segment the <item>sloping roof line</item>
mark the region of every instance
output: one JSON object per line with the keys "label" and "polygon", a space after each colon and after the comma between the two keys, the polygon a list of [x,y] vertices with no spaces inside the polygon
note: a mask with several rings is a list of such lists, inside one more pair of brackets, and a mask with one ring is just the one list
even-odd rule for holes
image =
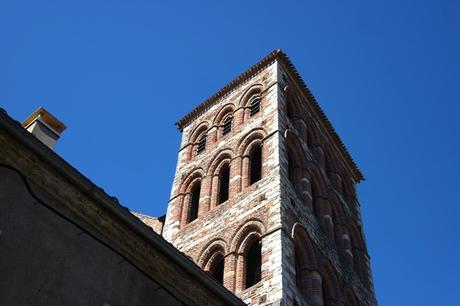
{"label": "sloping roof line", "polygon": [[280,49],[276,49],[252,66],[229,83],[224,87],[193,109],[193,110],[176,122],[176,125],[181,132],[185,126],[192,120],[201,114],[221,98],[225,96],[238,87],[244,82],[261,70],[276,60],[284,63],[291,73],[301,86],[305,94],[312,104],[315,110],[318,114],[329,131],[332,137],[347,160],[353,171],[355,176],[358,181],[364,180],[364,177],[332,125],[312,93],[287,55]]}
{"label": "sloping roof line", "polygon": [[[39,160],[46,163],[62,176],[71,184],[81,192],[96,202],[101,205],[101,209],[107,210],[113,217],[126,224],[137,235],[148,243],[172,263],[177,266],[210,291],[214,295],[221,299],[227,305],[245,305],[242,300],[217,282],[183,253],[177,250],[173,245],[135,216],[115,198],[106,193],[103,189],[96,185],[61,157],[26,130],[22,126],[19,122],[10,117],[4,109],[0,107],[0,129],[9,134],[26,148],[38,156]],[[142,267],[138,268],[146,273]],[[170,293],[175,296],[176,293]],[[164,218],[162,216],[157,219]]]}

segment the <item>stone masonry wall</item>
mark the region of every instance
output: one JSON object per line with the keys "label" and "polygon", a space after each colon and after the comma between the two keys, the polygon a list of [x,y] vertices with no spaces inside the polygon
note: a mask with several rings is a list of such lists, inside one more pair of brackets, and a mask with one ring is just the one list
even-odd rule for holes
{"label": "stone masonry wall", "polygon": [[[224,286],[251,305],[376,305],[366,245],[363,233],[355,185],[360,180],[355,170],[321,115],[317,111],[295,73],[282,61],[275,59],[229,93],[192,118],[184,128],[176,171],[163,232],[164,237],[193,260],[206,271],[210,271],[216,258],[224,258]],[[244,290],[244,248],[257,236],[262,244],[262,281]],[[249,153],[252,145],[262,144],[262,179],[253,185],[249,185]],[[230,199],[218,205],[219,172],[226,165],[230,165]],[[198,219],[187,222],[193,192],[192,188],[196,182],[201,182]],[[253,97],[261,98],[261,112],[249,117],[249,103]],[[229,114],[233,115],[232,132],[222,135],[223,123]],[[207,132],[207,143],[204,152],[196,153],[202,134]]]}
{"label": "stone masonry wall", "polygon": [[[272,63],[222,99],[184,128],[181,147],[164,229],[164,237],[206,270],[209,255],[218,248],[225,258],[224,285],[249,304],[271,304],[281,298],[281,253],[279,195],[279,171],[278,156],[279,136],[278,129],[277,80],[276,63]],[[243,289],[243,250],[245,238],[253,234],[261,238],[262,250],[262,281],[247,289]],[[184,222],[185,207],[190,200],[187,188],[189,183],[197,178],[202,180],[199,211],[197,219],[189,223]],[[258,143],[262,143],[262,179],[249,187],[248,176],[248,153],[251,146]],[[217,193],[219,166],[226,161],[230,163],[230,191],[228,201],[217,206]],[[208,130],[206,150],[196,156],[195,142],[201,130]],[[233,114],[232,130],[229,134],[222,136],[221,121],[225,116],[225,111]],[[261,98],[261,109],[259,113],[250,117],[248,103],[255,94]]]}
{"label": "stone masonry wall", "polygon": [[[283,136],[280,141],[281,199],[282,224],[285,235],[282,243],[283,263],[283,298],[288,305],[296,304],[323,305],[376,305],[374,296],[367,252],[362,230],[358,203],[354,185],[356,180],[339,151],[305,96],[288,69],[280,65],[279,76],[281,90],[279,97],[280,112],[279,124]],[[296,269],[295,246],[297,242],[305,249],[304,254],[310,254],[304,260],[304,266]],[[303,274],[310,287],[301,292],[302,281],[297,274]],[[315,284],[321,293],[314,292]],[[315,282],[315,277],[323,283]],[[302,269],[310,271],[305,274]],[[304,239],[298,238],[304,234]]]}

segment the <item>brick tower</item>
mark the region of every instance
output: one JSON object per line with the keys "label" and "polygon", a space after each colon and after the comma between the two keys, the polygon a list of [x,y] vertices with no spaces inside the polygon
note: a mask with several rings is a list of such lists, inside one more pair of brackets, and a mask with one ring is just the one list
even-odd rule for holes
{"label": "brick tower", "polygon": [[183,135],[163,233],[164,237],[227,288],[250,305],[376,305],[369,265],[369,258],[362,230],[359,205],[354,187],[363,177],[320,107],[285,54],[279,49],[264,58],[181,119],[177,124]]}

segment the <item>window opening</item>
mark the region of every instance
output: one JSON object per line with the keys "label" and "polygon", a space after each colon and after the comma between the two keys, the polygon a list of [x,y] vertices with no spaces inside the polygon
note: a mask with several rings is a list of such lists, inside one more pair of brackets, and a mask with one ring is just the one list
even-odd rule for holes
{"label": "window opening", "polygon": [[250,116],[252,116],[256,114],[260,111],[260,100],[259,98],[255,98],[250,104]]}
{"label": "window opening", "polygon": [[245,284],[245,288],[249,288],[257,283],[261,280],[261,246],[260,239],[256,239],[249,248],[246,254]]}
{"label": "window opening", "polygon": [[196,184],[195,184],[191,191],[191,198],[188,222],[192,222],[193,220],[197,219],[198,215],[199,201],[200,197],[201,185],[202,184],[198,183]]}
{"label": "window opening", "polygon": [[232,125],[232,118],[233,120],[232,116],[229,116],[224,119],[223,128],[223,135],[225,135],[231,131]]}
{"label": "window opening", "polygon": [[250,184],[252,184],[260,180],[261,179],[262,161],[262,156],[261,146],[257,146],[251,151],[250,158]]}
{"label": "window opening", "polygon": [[218,203],[220,204],[228,200],[229,196],[229,190],[230,172],[230,168],[228,164],[224,165],[219,176],[219,201]]}
{"label": "window opening", "polygon": [[211,272],[212,277],[216,280],[221,284],[223,284],[224,272],[224,258],[219,258],[217,263],[214,266]]}
{"label": "window opening", "polygon": [[197,152],[198,154],[204,151],[206,146],[206,141],[207,135],[205,132],[199,139],[197,147]]}

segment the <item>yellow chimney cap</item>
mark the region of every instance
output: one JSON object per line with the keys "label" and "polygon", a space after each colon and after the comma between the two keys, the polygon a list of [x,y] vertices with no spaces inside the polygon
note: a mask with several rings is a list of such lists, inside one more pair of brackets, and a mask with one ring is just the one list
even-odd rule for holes
{"label": "yellow chimney cap", "polygon": [[44,108],[40,107],[35,111],[26,119],[22,122],[23,127],[27,129],[32,123],[38,120],[42,121],[44,123],[49,127],[53,129],[55,133],[60,134],[66,129],[66,126]]}

